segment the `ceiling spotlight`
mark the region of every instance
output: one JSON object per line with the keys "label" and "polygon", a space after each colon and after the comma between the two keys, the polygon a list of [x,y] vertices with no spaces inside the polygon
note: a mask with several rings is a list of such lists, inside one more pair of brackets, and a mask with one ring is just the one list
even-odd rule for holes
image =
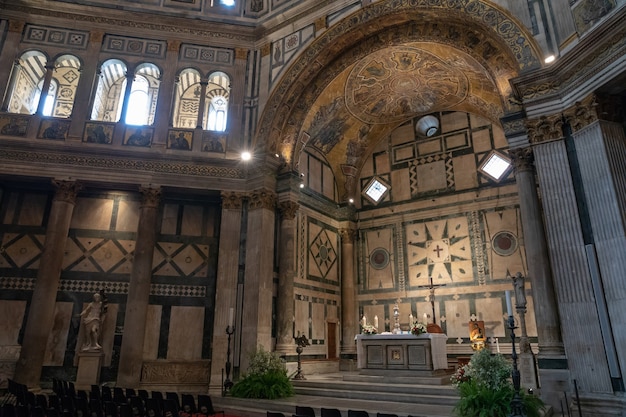
{"label": "ceiling spotlight", "polygon": [[438,118],[432,115],[426,115],[417,120],[415,127],[416,133],[421,137],[432,137],[438,132],[439,128],[439,122]]}
{"label": "ceiling spotlight", "polygon": [[544,60],[545,63],[548,64],[554,62],[556,58],[554,55],[548,55]]}
{"label": "ceiling spotlight", "polygon": [[354,203],[354,199],[353,198],[349,198],[349,200],[348,200],[350,204]]}
{"label": "ceiling spotlight", "polygon": [[281,156],[277,153],[275,153],[275,157],[278,158]]}
{"label": "ceiling spotlight", "polygon": [[300,183],[299,187],[302,188],[304,188],[305,184],[304,186],[304,183]]}
{"label": "ceiling spotlight", "polygon": [[241,158],[243,161],[247,161],[251,159],[251,153],[247,151],[245,151],[241,153]]}

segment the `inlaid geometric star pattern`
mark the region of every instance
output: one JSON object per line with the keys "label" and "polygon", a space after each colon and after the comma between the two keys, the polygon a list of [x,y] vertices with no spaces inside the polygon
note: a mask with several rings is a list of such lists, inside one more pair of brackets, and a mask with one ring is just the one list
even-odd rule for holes
{"label": "inlaid geometric star pattern", "polygon": [[473,281],[472,253],[469,234],[468,222],[466,217],[456,217],[406,225],[405,230],[407,245],[406,251],[409,271],[409,283],[410,287],[429,284],[429,277],[433,278],[433,284],[444,284],[454,282],[469,282]]}
{"label": "inlaid geometric star pattern", "polygon": [[335,265],[337,258],[337,253],[334,245],[327,232],[328,231],[322,228],[315,238],[314,238],[309,247],[310,258],[317,268],[321,277],[325,278],[331,269]]}

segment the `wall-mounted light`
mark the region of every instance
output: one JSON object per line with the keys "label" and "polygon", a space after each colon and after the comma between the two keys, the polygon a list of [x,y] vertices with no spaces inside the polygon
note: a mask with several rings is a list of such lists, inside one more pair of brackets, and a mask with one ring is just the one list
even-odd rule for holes
{"label": "wall-mounted light", "polygon": [[241,153],[241,158],[243,161],[247,161],[251,159],[251,153],[247,151],[245,151]]}
{"label": "wall-mounted light", "polygon": [[546,57],[545,56],[544,62],[547,64],[554,62],[556,59],[555,55],[550,55]]}

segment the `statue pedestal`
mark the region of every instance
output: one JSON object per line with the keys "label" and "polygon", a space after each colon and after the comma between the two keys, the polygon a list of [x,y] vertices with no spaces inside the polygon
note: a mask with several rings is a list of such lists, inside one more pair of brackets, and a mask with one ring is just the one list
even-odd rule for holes
{"label": "statue pedestal", "polygon": [[97,352],[78,352],[78,370],[75,384],[77,389],[89,390],[92,385],[99,385],[101,368],[105,354],[101,351]]}
{"label": "statue pedestal", "polygon": [[533,353],[527,352],[529,353],[519,353],[519,369],[521,378],[520,383],[523,388],[531,388],[536,391],[538,386],[537,381],[537,374],[535,358]]}

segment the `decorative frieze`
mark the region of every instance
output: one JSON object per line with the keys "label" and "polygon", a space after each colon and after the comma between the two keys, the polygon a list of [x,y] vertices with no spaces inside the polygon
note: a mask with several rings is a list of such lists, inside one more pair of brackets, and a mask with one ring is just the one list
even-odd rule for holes
{"label": "decorative frieze", "polygon": [[72,30],[61,28],[50,27],[27,24],[23,33],[23,42],[33,43],[58,47],[61,46],[68,48],[79,49],[85,49],[88,43],[89,37],[89,32],[84,31]]}
{"label": "decorative frieze", "polygon": [[210,361],[206,360],[194,361],[176,362],[168,361],[154,361],[144,362],[142,366],[141,377],[141,382],[145,384],[188,384],[192,383],[201,385],[208,384],[210,372]]}
{"label": "decorative frieze", "polygon": [[180,60],[203,63],[218,64],[230,66],[234,65],[235,51],[231,49],[210,47],[188,44],[182,44],[180,50]]}
{"label": "decorative frieze", "polygon": [[102,47],[102,52],[108,52],[117,54],[121,54],[159,58],[164,58],[167,48],[167,41],[125,37],[114,35],[106,35]]}

